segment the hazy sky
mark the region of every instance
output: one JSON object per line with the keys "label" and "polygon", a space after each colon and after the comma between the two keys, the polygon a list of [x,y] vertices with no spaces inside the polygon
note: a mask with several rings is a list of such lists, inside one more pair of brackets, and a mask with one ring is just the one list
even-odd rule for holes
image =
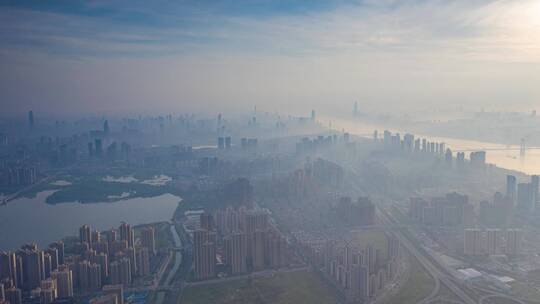
{"label": "hazy sky", "polygon": [[284,1],[257,0],[139,1],[0,1],[0,101],[3,113],[33,111],[45,113],[116,113],[154,113],[190,111],[223,112],[257,107],[269,111],[306,113],[313,108],[321,112],[351,112],[353,102],[358,100],[361,109],[397,111],[405,109],[449,109],[463,106],[469,109],[487,108],[531,109],[540,106],[540,0],[497,1],[469,0],[402,0],[332,1],[328,0]]}

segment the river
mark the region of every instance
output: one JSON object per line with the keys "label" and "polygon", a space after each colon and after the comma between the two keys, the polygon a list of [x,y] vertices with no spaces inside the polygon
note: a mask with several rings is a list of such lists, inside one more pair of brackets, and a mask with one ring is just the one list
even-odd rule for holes
{"label": "river", "polygon": [[115,202],[83,204],[78,203],[50,204],[45,203],[46,197],[55,191],[45,191],[37,194],[35,198],[19,198],[4,206],[0,206],[0,250],[13,250],[28,242],[34,242],[43,247],[66,236],[73,236],[78,235],[78,228],[84,224],[90,225],[92,229],[105,230],[119,226],[123,220],[133,226],[141,224],[164,221],[169,221],[182,198],[170,194],[166,194],[150,198],[133,198]]}
{"label": "river", "polygon": [[412,132],[405,129],[387,128],[383,126],[366,122],[359,120],[352,120],[332,118],[324,118],[326,122],[330,121],[332,129],[347,132],[354,135],[367,136],[371,137],[376,129],[380,137],[385,129],[394,133],[397,132],[402,135],[408,132],[418,137],[425,138],[429,141],[444,142],[446,146],[454,151],[464,151],[467,155],[472,151],[486,150],[486,162],[506,169],[513,170],[529,174],[540,174],[540,150],[536,149],[528,149],[523,157],[520,154],[520,147],[517,145],[507,145],[503,144],[443,137],[424,135]]}

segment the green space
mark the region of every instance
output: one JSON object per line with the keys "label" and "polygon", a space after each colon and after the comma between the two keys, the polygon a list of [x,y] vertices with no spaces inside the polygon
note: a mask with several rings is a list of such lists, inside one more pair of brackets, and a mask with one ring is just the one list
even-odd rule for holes
{"label": "green space", "polygon": [[334,293],[315,273],[308,271],[296,271],[298,272],[278,273],[270,277],[260,277],[249,279],[243,279],[215,284],[190,287],[186,289],[178,303],[187,304],[211,303],[218,304],[237,304],[260,303],[285,304],[307,303],[314,304],[325,304],[336,303],[337,299]]}
{"label": "green space", "polygon": [[433,279],[420,263],[413,257],[409,257],[410,268],[408,273],[408,277],[405,283],[396,294],[387,300],[384,304],[415,304],[430,295],[435,286]]}
{"label": "green space", "polygon": [[154,186],[145,184],[135,183],[108,182],[96,180],[86,180],[86,181],[74,183],[74,184],[60,189],[47,197],[46,202],[52,204],[74,202],[88,203],[114,201],[117,201],[124,198],[141,197],[155,197],[169,192],[168,187]]}

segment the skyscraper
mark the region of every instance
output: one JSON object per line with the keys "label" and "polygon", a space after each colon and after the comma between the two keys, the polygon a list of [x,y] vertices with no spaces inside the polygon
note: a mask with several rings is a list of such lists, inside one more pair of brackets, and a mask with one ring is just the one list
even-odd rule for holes
{"label": "skyscraper", "polygon": [[506,247],[505,253],[512,256],[517,255],[521,253],[521,245],[523,237],[523,233],[521,229],[508,229],[506,233]]}
{"label": "skyscraper", "polygon": [[516,186],[517,184],[516,177],[512,175],[507,175],[506,184],[506,195],[512,202],[514,205],[516,198]]}
{"label": "skyscraper", "polygon": [[144,247],[148,248],[149,252],[152,256],[156,252],[155,245],[155,237],[154,228],[150,226],[142,229],[141,234],[141,243]]}
{"label": "skyscraper", "polygon": [[522,210],[526,212],[530,212],[533,211],[534,207],[534,201],[533,189],[532,184],[528,183],[519,183],[517,186],[517,207]]}
{"label": "skyscraper", "polygon": [[487,254],[491,255],[495,255],[500,254],[501,245],[502,233],[500,229],[490,229],[486,230],[486,250]]}
{"label": "skyscraper", "polygon": [[109,285],[103,286],[102,290],[105,295],[115,295],[117,299],[117,304],[122,304],[124,303],[123,286],[120,284],[116,284],[118,285]]}
{"label": "skyscraper", "polygon": [[15,287],[12,287],[5,290],[5,297],[7,301],[11,304],[22,304],[22,293],[20,289]]}
{"label": "skyscraper", "polygon": [[96,157],[102,157],[103,155],[103,147],[102,140],[100,139],[95,139],[94,143],[95,149],[95,153]]}
{"label": "skyscraper", "polygon": [[15,254],[10,252],[0,252],[0,280],[7,279],[8,279],[12,280],[15,285],[17,286],[18,279],[17,276],[17,260]]}
{"label": "skyscraper", "polygon": [[206,230],[196,230],[193,235],[194,235],[194,262],[195,280],[202,280],[211,278],[215,276],[215,234],[210,232]]}
{"label": "skyscraper", "polygon": [[539,196],[540,178],[538,175],[532,175],[531,178],[531,192],[532,198],[533,210],[537,210],[536,209],[538,205],[538,202],[540,198]]}
{"label": "skyscraper", "polygon": [[30,129],[33,129],[34,127],[34,117],[33,112],[31,109],[28,113],[28,122]]}
{"label": "skyscraper", "polygon": [[227,263],[231,268],[231,274],[239,274],[247,272],[247,238],[246,234],[237,232],[225,239],[226,255],[227,259]]}
{"label": "skyscraper", "polygon": [[44,279],[44,269],[43,252],[39,251],[36,246],[32,245],[33,246],[24,245],[21,250],[17,251],[17,255],[21,257],[22,261],[23,276],[24,288],[30,290],[39,287],[41,280]]}
{"label": "skyscraper", "polygon": [[266,232],[262,230],[258,230],[253,232],[251,236],[251,258],[253,266],[253,269],[257,271],[265,269],[265,252],[266,236]]}
{"label": "skyscraper", "polygon": [[84,225],[79,228],[79,241],[82,243],[86,243],[90,244],[92,243],[91,238],[91,229],[88,225]]}
{"label": "skyscraper", "polygon": [[128,247],[133,247],[134,243],[134,235],[133,230],[130,225],[124,222],[120,225],[119,229],[120,233],[120,239],[123,240],[127,241]]}
{"label": "skyscraper", "polygon": [[467,255],[482,255],[483,253],[483,246],[482,231],[479,229],[465,229],[464,238],[464,254]]}
{"label": "skyscraper", "polygon": [[103,124],[103,131],[106,136],[109,135],[109,127],[108,120],[105,120]]}
{"label": "skyscraper", "polygon": [[57,292],[59,298],[67,298],[73,296],[73,276],[72,271],[66,266],[64,265],[59,267],[59,269],[52,272],[51,274],[51,278],[56,279],[57,285]]}
{"label": "skyscraper", "polygon": [[2,303],[2,301],[5,301],[5,293],[4,284],[0,282],[0,303]]}
{"label": "skyscraper", "polygon": [[64,264],[64,243],[61,241],[56,241],[58,242],[51,243],[49,246],[49,248],[53,248],[57,250],[58,256],[58,265],[60,265]]}
{"label": "skyscraper", "polygon": [[132,277],[130,261],[129,259],[125,257],[111,263],[110,266],[110,280],[111,284],[118,285],[123,285],[125,286],[131,284]]}
{"label": "skyscraper", "polygon": [[146,276],[150,274],[150,255],[149,251],[147,247],[139,247],[136,249],[136,253],[137,273],[140,276]]}

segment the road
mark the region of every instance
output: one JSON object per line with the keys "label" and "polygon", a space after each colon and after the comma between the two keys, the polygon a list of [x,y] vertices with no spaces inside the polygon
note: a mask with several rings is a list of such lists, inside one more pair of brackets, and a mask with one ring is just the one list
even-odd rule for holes
{"label": "road", "polygon": [[5,205],[11,201],[17,198],[21,194],[27,191],[29,191],[38,186],[42,184],[50,181],[57,177],[58,174],[61,174],[57,173],[43,178],[37,182],[22,189],[18,191],[3,198],[1,202],[0,201],[0,206]]}
{"label": "road", "polygon": [[[179,236],[174,223],[170,222],[170,230],[173,237],[174,246],[171,250],[172,259],[174,263],[168,273],[163,283],[164,284],[160,284],[162,276],[163,276],[165,272],[164,270],[160,277],[157,279],[158,285],[154,287],[154,290],[158,290],[158,292],[155,301],[156,304],[161,304],[164,300],[167,292],[171,290],[175,286],[172,286],[173,281],[182,263],[182,242]],[[166,265],[166,268],[170,268],[171,258],[169,258]]]}
{"label": "road", "polygon": [[[406,236],[402,231],[394,230],[391,232],[399,239],[402,244],[427,270],[434,279],[436,286],[430,295],[420,303],[426,303],[439,293],[441,284],[443,284],[447,287],[462,301],[466,304],[479,304],[465,292],[451,279],[451,275],[443,265],[437,265],[435,260],[429,257],[427,253],[419,250],[416,245],[412,243],[408,236]],[[383,209],[379,208],[379,216],[385,224],[394,225],[395,222]]]}

